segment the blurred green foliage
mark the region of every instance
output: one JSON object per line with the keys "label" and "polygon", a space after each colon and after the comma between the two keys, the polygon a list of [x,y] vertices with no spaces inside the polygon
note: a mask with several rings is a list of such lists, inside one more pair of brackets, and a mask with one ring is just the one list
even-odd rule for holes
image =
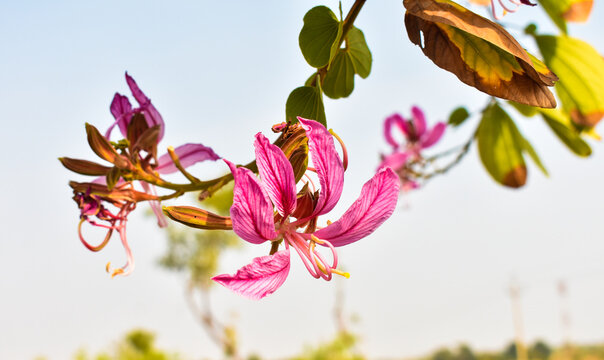
{"label": "blurred green foliage", "polygon": [[291,358],[291,360],[331,360],[335,359],[340,360],[365,360],[366,358],[357,351],[355,346],[357,342],[357,336],[347,332],[339,332],[333,340],[320,344],[315,347],[307,347],[301,355]]}
{"label": "blurred green foliage", "polygon": [[89,355],[85,350],[81,350],[74,356],[74,360],[176,360],[183,359],[178,354],[166,352],[155,347],[155,335],[147,330],[138,329],[130,332],[121,340],[115,345],[113,349],[108,352],[102,352],[96,355]]}

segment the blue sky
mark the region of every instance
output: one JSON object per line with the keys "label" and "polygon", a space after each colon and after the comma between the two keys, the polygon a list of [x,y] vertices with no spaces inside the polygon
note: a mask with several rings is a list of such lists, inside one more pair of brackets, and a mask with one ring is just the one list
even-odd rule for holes
{"label": "blue sky", "polygon": [[[132,277],[111,280],[104,271],[105,262],[121,263],[124,254],[116,240],[100,253],[90,253],[78,241],[76,230],[79,215],[66,182],[74,177],[58,164],[59,155],[95,159],[85,140],[84,121],[103,129],[112,123],[108,105],[115,91],[129,95],[122,73],[128,70],[166,119],[165,146],[200,141],[235,162],[246,162],[252,158],[253,135],[260,130],[270,137],[270,125],[284,120],[284,103],[290,91],[304,82],[311,72],[298,49],[297,38],[305,11],[322,3],[337,11],[337,1],[270,2],[159,1],[25,1],[0,3],[0,106],[4,131],[0,132],[3,205],[0,210],[4,230],[0,246],[0,358],[30,359],[39,354],[62,360],[82,346],[92,350],[102,349],[133,327],[145,327],[157,332],[159,345],[195,357],[217,357],[218,351],[188,313],[183,297],[184,278],[160,270],[156,264],[165,247],[165,235],[140,211],[130,216],[129,235],[138,266]],[[527,338],[559,342],[561,338],[555,283],[562,278],[569,282],[573,340],[601,342],[604,319],[604,244],[602,233],[604,167],[601,143],[593,143],[594,156],[580,160],[565,149],[539,119],[518,119],[518,125],[540,154],[552,176],[545,178],[531,165],[528,186],[518,191],[503,189],[490,180],[473,149],[460,166],[416,193],[403,197],[393,217],[373,235],[339,251],[342,264],[353,276],[344,282],[346,310],[361,317],[354,329],[361,334],[361,350],[373,356],[410,356],[423,354],[438,346],[467,342],[480,349],[500,348],[514,336],[506,288],[514,275],[522,286]],[[486,96],[458,82],[454,76],[439,69],[408,41],[403,24],[403,8],[400,1],[369,1],[355,23],[364,31],[375,60],[370,78],[356,81],[355,91],[348,99],[326,102],[328,122],[345,141],[351,154],[343,197],[333,214],[335,220],[352,203],[378,163],[378,153],[387,150],[381,131],[382,118],[396,111],[406,114],[414,103],[424,108],[430,122],[446,119],[451,109],[462,104],[477,112],[487,102]],[[248,301],[218,287],[212,298],[217,313],[238,325],[243,353],[257,352],[270,357],[291,355],[306,345],[329,337],[335,331],[331,317],[335,285],[313,280],[295,258],[289,279],[277,293],[260,302]],[[596,2],[590,24],[571,26],[571,33],[604,50],[601,2]],[[242,249],[226,255],[220,272],[231,272],[268,249],[245,244]],[[504,20],[519,27],[536,18],[543,32],[555,31],[538,8],[525,8]],[[448,130],[440,149],[464,142],[477,122],[476,116],[462,130]],[[202,164],[191,171],[204,178],[227,171],[224,164]],[[529,38],[518,36],[528,49],[536,48]],[[345,12],[353,2],[343,2]]]}

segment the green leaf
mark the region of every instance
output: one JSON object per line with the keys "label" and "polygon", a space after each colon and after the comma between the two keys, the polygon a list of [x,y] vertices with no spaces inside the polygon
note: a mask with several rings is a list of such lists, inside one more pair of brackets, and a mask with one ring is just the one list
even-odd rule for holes
{"label": "green leaf", "polygon": [[568,36],[547,36],[535,36],[540,50],[546,64],[550,68],[557,74],[560,80],[555,86],[563,108],[576,124],[587,127],[594,127],[604,115],[604,59],[592,46],[585,42]]}
{"label": "green leaf", "polygon": [[367,78],[370,74],[372,63],[372,55],[366,42],[363,32],[359,29],[353,26],[349,31],[346,37],[346,46],[353,64],[356,75],[357,74],[362,78]]}
{"label": "green leaf", "polygon": [[527,152],[528,154],[545,176],[549,176],[547,169],[545,167],[542,162],[540,158],[528,140],[522,136],[518,130],[516,128],[516,131],[517,141],[522,144],[523,148],[523,150]]}
{"label": "green leaf", "polygon": [[331,64],[329,69],[324,77],[322,85],[325,95],[333,99],[336,99],[349,96],[352,92],[354,88],[354,81],[355,69],[351,58],[346,50],[340,49]]}
{"label": "green leaf", "polygon": [[524,138],[509,115],[496,103],[484,110],[482,118],[477,133],[478,150],[481,160],[487,171],[495,181],[505,186],[516,188],[521,187],[526,183],[527,171],[525,161],[523,156],[523,152],[527,152],[535,162],[540,169],[547,175],[547,171],[529,142]]}
{"label": "green leaf", "polygon": [[465,107],[459,107],[455,109],[454,109],[452,113],[450,115],[447,123],[455,127],[461,125],[465,120],[469,118],[470,115],[468,111]]}
{"label": "green leaf", "polygon": [[286,103],[286,121],[293,122],[297,122],[297,116],[318,121],[324,125],[326,125],[326,120],[323,102],[321,92],[319,88],[307,86],[295,88],[290,94]]}
{"label": "green leaf", "polygon": [[572,123],[569,117],[561,111],[557,109],[548,110],[544,109],[540,112],[544,120],[558,138],[575,154],[582,157],[587,157],[591,155],[592,151],[588,143],[582,139],[579,132]]}
{"label": "green leaf", "polygon": [[330,60],[334,57],[338,48],[339,42],[342,32],[342,24],[331,10],[324,6],[317,6],[308,11],[304,17],[304,25],[299,35],[299,45],[305,59],[311,67],[320,68],[329,64]]}
{"label": "green leaf", "polygon": [[499,105],[495,104],[485,109],[477,133],[477,146],[480,158],[487,171],[497,183],[510,187],[517,188],[522,186],[526,183],[527,169],[522,154],[522,145],[517,143],[514,129],[515,125],[512,120]]}

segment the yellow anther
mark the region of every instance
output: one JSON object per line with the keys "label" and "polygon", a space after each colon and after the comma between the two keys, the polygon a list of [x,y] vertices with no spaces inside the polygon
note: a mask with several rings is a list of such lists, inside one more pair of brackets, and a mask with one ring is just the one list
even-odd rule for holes
{"label": "yellow anther", "polygon": [[332,273],[340,275],[348,279],[350,278],[350,274],[348,272],[344,272],[337,269],[332,269],[331,271]]}
{"label": "yellow anther", "polygon": [[108,262],[106,265],[106,271],[107,273],[111,273],[111,277],[113,278],[116,276],[124,273],[124,271],[122,268],[118,268],[114,270],[111,270],[111,262]]}
{"label": "yellow anther", "polygon": [[311,235],[311,240],[312,240],[311,244],[314,243],[322,244],[324,243],[323,240],[320,239],[314,235]]}
{"label": "yellow anther", "polygon": [[332,223],[332,221],[328,220],[327,221],[327,225],[331,225]]}
{"label": "yellow anther", "polygon": [[124,273],[124,270],[121,268],[117,268],[119,269],[114,270],[111,276],[113,279],[116,276]]}

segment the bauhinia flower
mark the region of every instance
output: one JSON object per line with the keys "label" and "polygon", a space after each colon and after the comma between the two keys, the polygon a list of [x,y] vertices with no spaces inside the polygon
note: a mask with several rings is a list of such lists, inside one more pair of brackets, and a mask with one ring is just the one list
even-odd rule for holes
{"label": "bauhinia flower", "polygon": [[[419,185],[414,178],[414,173],[410,167],[414,164],[422,160],[421,151],[432,146],[438,142],[442,136],[446,128],[446,123],[440,121],[429,130],[427,127],[425,116],[420,108],[413,106],[411,110],[412,114],[411,119],[407,120],[397,113],[387,117],[384,123],[384,136],[387,142],[392,148],[392,153],[382,157],[382,161],[378,169],[386,167],[392,168],[399,176],[402,182],[402,189],[405,191],[417,188]],[[398,142],[393,133],[394,128],[398,129],[404,138],[404,142]]]}
{"label": "bauhinia flower", "polygon": [[[146,128],[158,127],[158,132],[154,138],[152,154],[146,154],[154,157],[156,149],[164,135],[165,129],[165,124],[161,115],[149,99],[143,92],[132,77],[126,72],[125,77],[133,96],[140,106],[134,109],[127,97],[118,93],[115,94],[109,109],[116,120],[108,129],[105,134],[106,139],[110,139],[113,128],[117,125],[122,135],[127,139],[132,139],[129,135],[136,131],[131,128],[132,122],[136,115],[141,115],[146,123]],[[212,149],[201,144],[196,144],[188,143],[178,147],[173,150],[181,165],[185,168],[199,162],[207,160],[218,160],[220,158]],[[175,165],[170,154],[166,153],[157,159],[157,163],[152,170],[163,175],[177,172],[179,171]],[[150,200],[149,203],[153,211],[156,216],[160,227],[167,227],[167,222],[161,208],[161,204],[156,200]],[[145,192],[153,195],[157,194],[154,186],[142,181],[140,183]],[[139,159],[144,160],[142,156]]]}
{"label": "bauhinia flower", "polygon": [[[311,192],[307,183],[297,194],[293,167],[281,149],[270,143],[264,135],[258,133],[254,144],[257,164],[260,179],[250,170],[225,160],[233,174],[235,182],[233,204],[230,211],[233,229],[238,236],[254,245],[272,241],[271,255],[256,258],[233,275],[226,274],[217,276],[213,279],[228,288],[248,298],[259,299],[271,294],[284,283],[290,268],[290,247],[297,252],[308,271],[313,277],[330,280],[333,274],[350,276],[337,268],[338,258],[335,248],[352,243],[369,235],[391,216],[396,206],[400,184],[397,175],[389,168],[382,169],[363,186],[360,196],[339,220],[321,228],[317,228],[318,217],[331,211],[338,202],[343,189],[344,167],[334,145],[333,138],[324,126],[315,121],[298,118],[307,135],[309,150],[313,165],[321,186],[319,191]],[[331,253],[331,262],[318,251],[317,247],[327,248]],[[277,251],[281,242],[286,249]]]}

